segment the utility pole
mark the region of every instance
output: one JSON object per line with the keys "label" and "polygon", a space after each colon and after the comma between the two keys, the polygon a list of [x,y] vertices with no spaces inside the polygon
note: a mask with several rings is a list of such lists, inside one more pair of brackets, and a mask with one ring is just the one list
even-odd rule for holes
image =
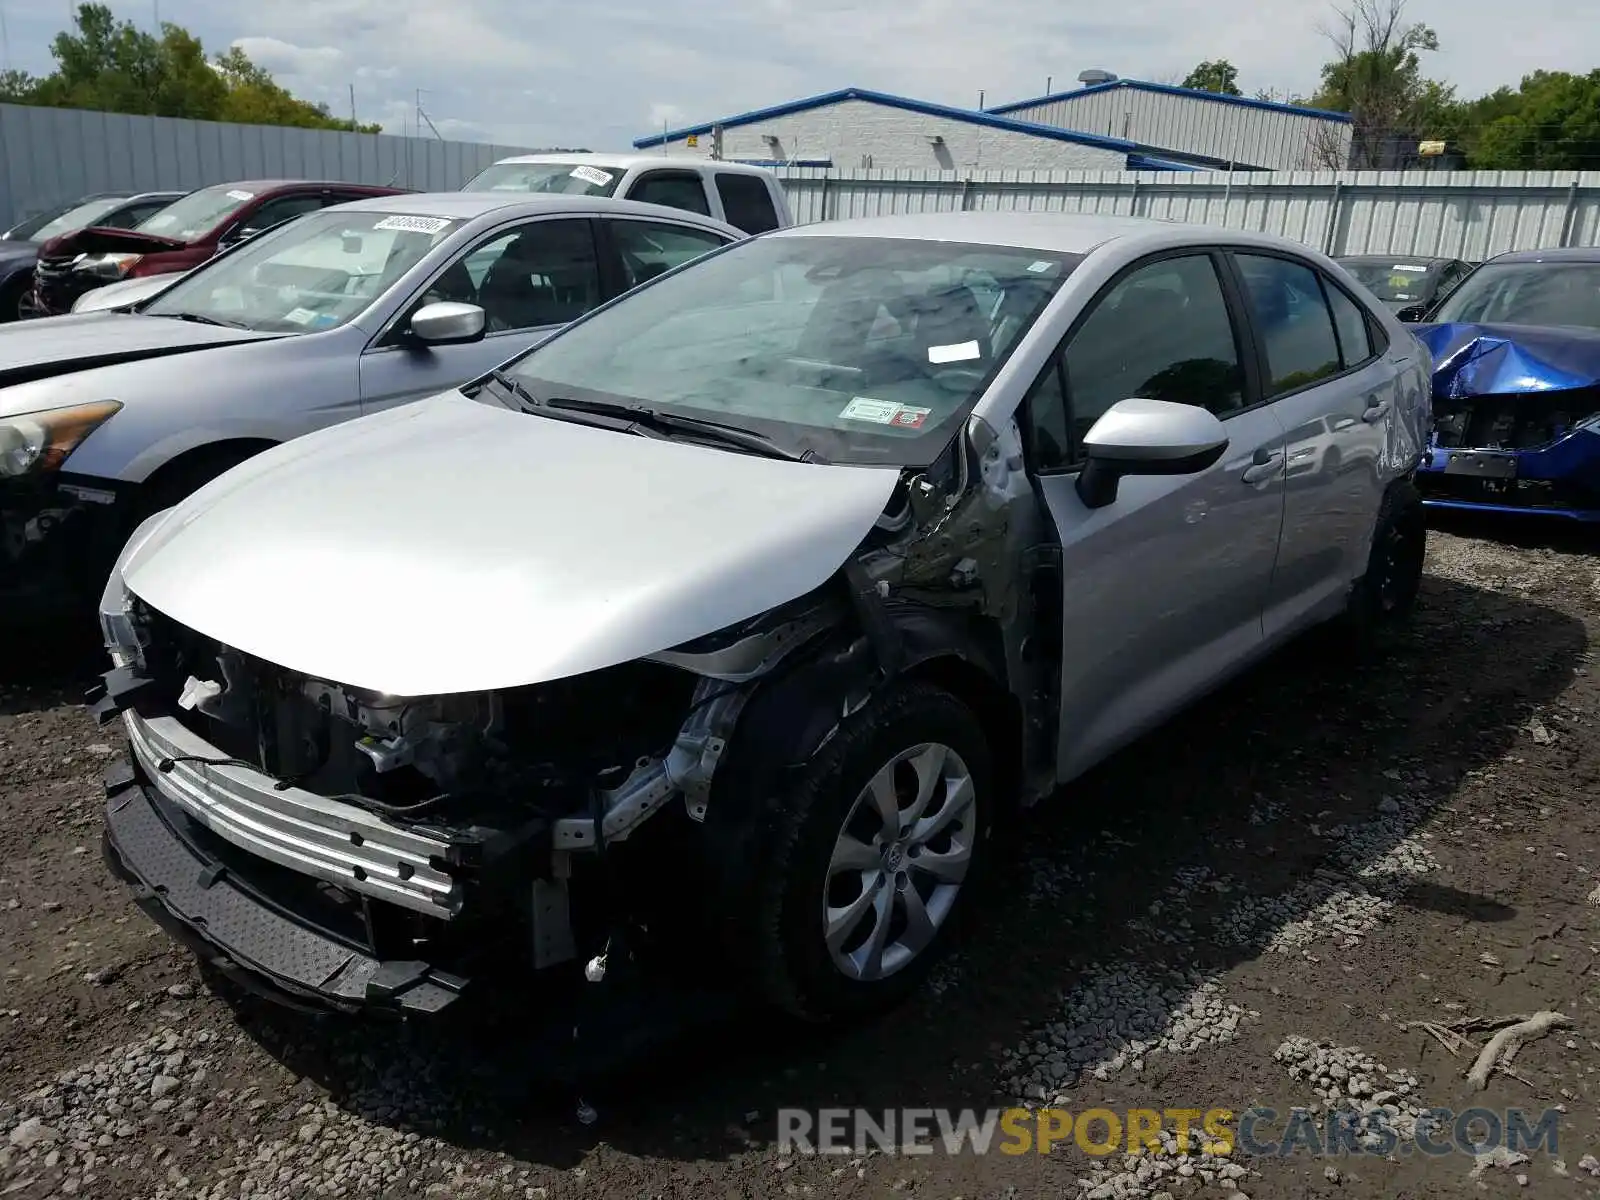
{"label": "utility pole", "polygon": [[357,118],[354,83],[349,83],[349,91],[352,133],[357,130]]}
{"label": "utility pole", "polygon": [[9,46],[9,38],[5,20],[4,8],[0,6],[0,65],[6,70],[11,70],[11,60]]}

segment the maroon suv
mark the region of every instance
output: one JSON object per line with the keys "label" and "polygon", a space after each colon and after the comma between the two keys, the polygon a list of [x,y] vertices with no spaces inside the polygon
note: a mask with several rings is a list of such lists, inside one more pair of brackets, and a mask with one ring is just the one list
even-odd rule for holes
{"label": "maroon suv", "polygon": [[69,313],[75,300],[90,290],[124,279],[186,271],[208,260],[218,252],[303,213],[357,199],[401,193],[404,189],[343,183],[296,180],[257,180],[213,185],[186,194],[130,230],[95,226],[52,238],[41,246],[34,274],[34,307],[39,316]]}

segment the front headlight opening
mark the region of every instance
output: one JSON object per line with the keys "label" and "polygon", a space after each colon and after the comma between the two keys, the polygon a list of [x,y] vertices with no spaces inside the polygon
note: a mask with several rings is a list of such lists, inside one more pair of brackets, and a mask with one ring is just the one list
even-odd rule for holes
{"label": "front headlight opening", "polygon": [[141,259],[142,255],[131,253],[110,253],[90,258],[83,262],[80,269],[99,278],[115,281],[123,279]]}
{"label": "front headlight opening", "polygon": [[103,401],[0,419],[0,478],[14,478],[57,469],[91,432],[121,408],[120,402]]}
{"label": "front headlight opening", "polygon": [[32,471],[42,458],[49,439],[46,429],[39,421],[23,418],[0,424],[0,477],[19,477]]}

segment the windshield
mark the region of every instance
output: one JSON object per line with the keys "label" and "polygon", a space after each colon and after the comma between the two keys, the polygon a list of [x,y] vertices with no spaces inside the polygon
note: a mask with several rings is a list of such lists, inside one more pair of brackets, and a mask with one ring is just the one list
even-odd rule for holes
{"label": "windshield", "polygon": [[365,309],[450,234],[457,222],[436,217],[331,210],[302,216],[219,257],[180,280],[141,310],[148,315],[198,317],[260,331],[315,332],[343,325]]}
{"label": "windshield", "polygon": [[122,203],[122,199],[113,197],[97,199],[73,206],[39,226],[28,235],[29,240],[42,242],[59,235],[95,225],[99,219]]}
{"label": "windshield", "polygon": [[188,242],[209,232],[245,203],[253,199],[255,192],[226,185],[219,185],[191,192],[157,212],[135,227],[137,231]]}
{"label": "windshield", "polygon": [[487,168],[463,187],[463,191],[483,191],[601,196],[610,196],[614,191],[623,172],[577,163],[540,162],[536,163],[498,163]]}
{"label": "windshield", "polygon": [[635,403],[730,424],[763,434],[793,453],[811,450],[829,461],[923,466],[932,462],[1081,255],[934,241],[810,235],[756,238],[708,255],[553,337],[508,369],[536,397]]}
{"label": "windshield", "polygon": [[1418,303],[1430,298],[1429,267],[1425,264],[1398,262],[1347,261],[1340,264],[1364,286],[1380,299],[1386,302]]}
{"label": "windshield", "polygon": [[1430,320],[1439,323],[1559,325],[1600,329],[1600,263],[1514,263],[1481,266],[1447,298]]}

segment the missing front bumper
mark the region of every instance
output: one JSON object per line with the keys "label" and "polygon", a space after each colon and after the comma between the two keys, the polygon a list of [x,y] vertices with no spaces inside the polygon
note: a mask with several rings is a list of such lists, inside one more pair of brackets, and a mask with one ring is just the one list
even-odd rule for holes
{"label": "missing front bumper", "polygon": [[159,794],[130,762],[115,764],[106,774],[105,856],[113,871],[132,885],[135,900],[149,916],[199,956],[248,989],[280,1003],[303,1009],[350,1012],[375,1010],[414,1015],[434,1015],[459,999],[469,980],[423,962],[383,960],[313,924],[269,898],[203,845],[193,821]]}
{"label": "missing front bumper", "polygon": [[62,476],[36,480],[0,480],[0,626],[50,624],[94,603],[126,532],[126,502],[114,487],[82,477]]}

